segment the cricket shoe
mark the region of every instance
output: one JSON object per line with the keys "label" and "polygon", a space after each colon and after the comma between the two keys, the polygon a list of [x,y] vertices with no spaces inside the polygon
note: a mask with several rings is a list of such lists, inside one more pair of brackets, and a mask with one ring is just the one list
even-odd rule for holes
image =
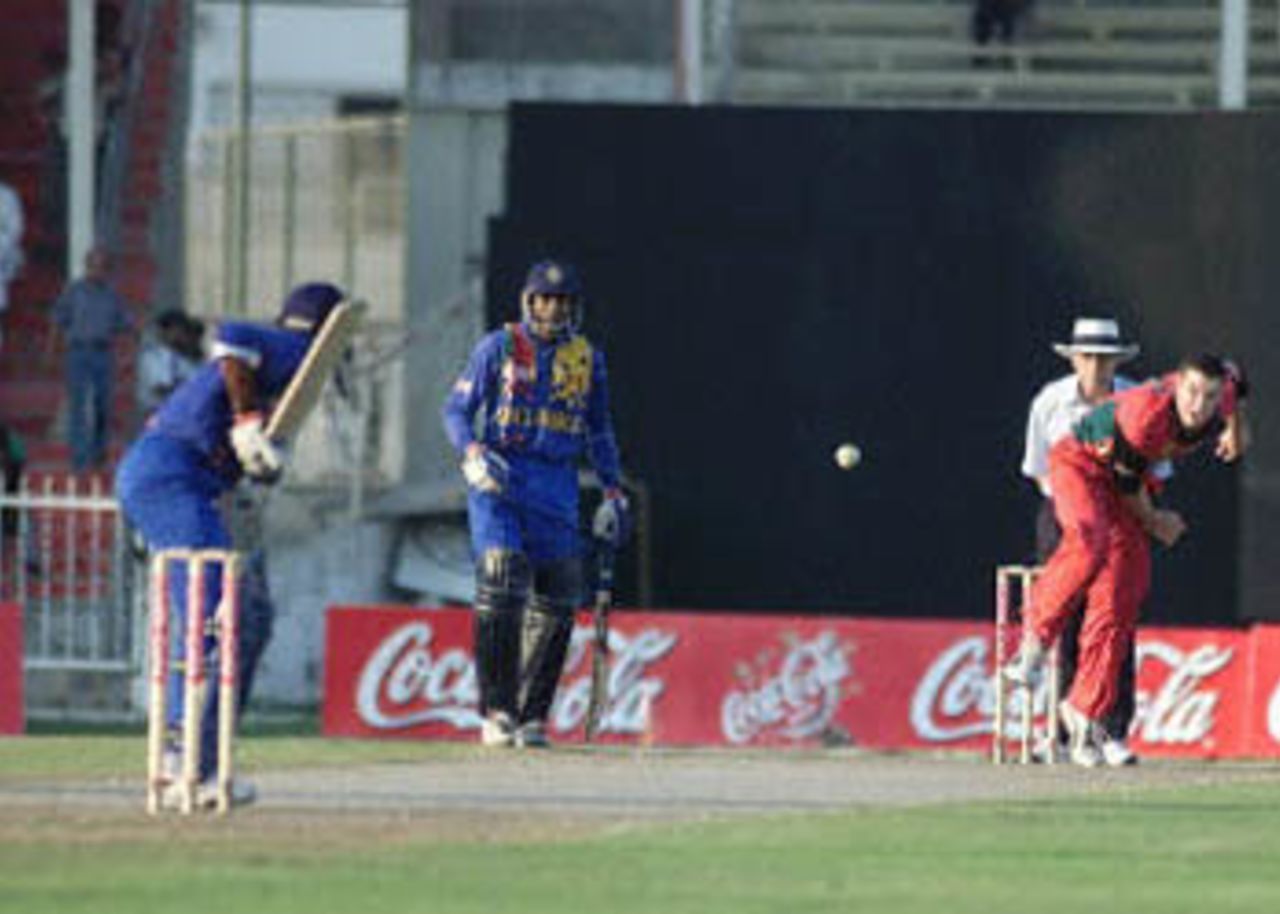
{"label": "cricket shoe", "polygon": [[1059,704],[1060,717],[1068,735],[1068,757],[1071,762],[1082,767],[1091,768],[1098,767],[1103,761],[1103,756],[1097,745],[1100,727],[1066,700]]}
{"label": "cricket shoe", "polygon": [[[232,778],[229,785],[228,796],[230,808],[235,808],[250,805],[257,801],[257,793],[256,786],[251,782],[244,779]],[[197,790],[197,801],[201,809],[213,809],[217,807],[219,799],[219,792],[217,782],[211,779],[200,783]]]}
{"label": "cricket shoe", "polygon": [[1031,751],[1031,758],[1034,763],[1041,764],[1055,764],[1067,761],[1069,757],[1067,744],[1054,739],[1040,737],[1034,744]]}
{"label": "cricket shoe", "polygon": [[516,733],[512,718],[507,713],[499,711],[490,713],[482,722],[481,726],[480,739],[481,744],[486,747],[513,747],[516,743]]}
{"label": "cricket shoe", "polygon": [[1123,767],[1134,766],[1139,763],[1139,759],[1124,739],[1118,739],[1107,737],[1100,742],[1100,750],[1104,763],[1110,767]]}
{"label": "cricket shoe", "polygon": [[515,731],[515,745],[520,748],[545,749],[551,748],[551,743],[548,737],[545,724],[540,721],[530,721],[523,724]]}
{"label": "cricket shoe", "polygon": [[[199,783],[196,787],[193,810],[212,810],[218,808],[219,794],[217,780],[210,778]],[[233,778],[230,785],[229,798],[231,808],[241,807],[253,804],[257,797],[257,791],[253,783],[246,780]],[[175,780],[166,787],[161,798],[161,809],[180,811],[183,809],[184,790],[182,784]]]}

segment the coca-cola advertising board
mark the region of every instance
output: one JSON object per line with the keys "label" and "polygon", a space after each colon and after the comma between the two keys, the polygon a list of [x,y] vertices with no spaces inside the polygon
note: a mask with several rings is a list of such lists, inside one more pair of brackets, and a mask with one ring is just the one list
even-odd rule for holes
{"label": "coca-cola advertising board", "polygon": [[1246,727],[1253,740],[1249,754],[1256,756],[1280,756],[1280,626],[1270,625],[1253,628],[1251,635],[1249,673],[1251,702],[1246,717]]}
{"label": "coca-cola advertising board", "polygon": [[23,687],[23,662],[24,650],[22,612],[19,605],[12,603],[0,603],[0,734],[17,734],[23,732],[24,726]]}
{"label": "coca-cola advertising board", "polygon": [[[601,740],[677,745],[762,746],[858,745],[863,747],[986,750],[992,730],[991,627],[980,623],[625,611],[612,614],[609,696],[602,722]],[[331,609],[327,615],[324,731],[331,735],[473,740],[479,724],[469,611],[355,607]],[[1229,630],[1153,629],[1141,633],[1136,748],[1149,755],[1231,756],[1260,752],[1249,718],[1249,633]],[[581,739],[590,689],[591,628],[585,614],[577,621],[549,729],[555,741]],[[1280,742],[1274,741],[1268,754],[1280,754]]]}
{"label": "coca-cola advertising board", "polygon": [[326,613],[323,719],[326,734],[444,738],[458,737],[480,726],[475,709],[478,694],[471,646],[470,613],[456,610],[426,612],[415,609],[331,609]]}
{"label": "coca-cola advertising board", "polygon": [[1238,756],[1247,754],[1249,741],[1246,718],[1248,699],[1248,633],[1242,630],[1153,628],[1141,630],[1137,640],[1137,707],[1130,740],[1141,754],[1180,756]]}

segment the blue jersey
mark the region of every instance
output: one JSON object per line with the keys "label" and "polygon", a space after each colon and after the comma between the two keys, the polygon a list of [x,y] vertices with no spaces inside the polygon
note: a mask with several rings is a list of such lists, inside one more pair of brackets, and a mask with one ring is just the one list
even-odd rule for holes
{"label": "blue jersey", "polygon": [[218,362],[222,358],[237,358],[253,368],[256,394],[264,408],[283,392],[302,362],[312,339],[310,334],[245,322],[229,322],[219,325],[213,346],[212,358],[167,398],[147,424],[146,433],[160,435],[185,443],[200,453],[217,473],[233,483],[242,473],[230,443],[229,434],[233,416],[224,380]]}
{"label": "blue jersey", "polygon": [[[521,324],[512,324],[486,335],[476,347],[462,375],[457,380],[444,405],[445,430],[454,448],[460,452],[475,440],[510,457],[527,457],[555,464],[576,466],[586,452],[603,487],[619,486],[619,456],[610,416],[604,356],[583,336],[575,334],[551,341],[543,341]],[[482,415],[479,432],[474,428],[477,414]]]}

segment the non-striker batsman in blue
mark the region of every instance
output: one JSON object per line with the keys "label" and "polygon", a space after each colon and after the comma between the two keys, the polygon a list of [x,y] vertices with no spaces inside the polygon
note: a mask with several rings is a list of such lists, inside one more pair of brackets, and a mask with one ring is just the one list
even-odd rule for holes
{"label": "non-striker batsman in blue", "polygon": [[521,294],[522,320],[487,334],[478,344],[444,404],[444,426],[450,441],[462,458],[462,470],[468,484],[468,512],[477,572],[474,636],[483,743],[490,745],[546,746],[546,726],[582,594],[578,469],[585,452],[605,492],[592,524],[596,536],[618,546],[629,527],[629,504],[620,486],[619,456],[610,417],[604,355],[578,331],[583,305],[582,286],[574,267],[559,261],[541,261],[531,268]]}
{"label": "non-striker batsman in blue", "polygon": [[[127,520],[144,539],[149,550],[231,548],[231,537],[219,508],[218,499],[245,477],[267,484],[278,480],[283,466],[282,453],[263,431],[266,413],[297,372],[317,332],[345,294],[329,283],[306,283],[289,292],[275,327],[241,321],[220,324],[208,362],[166,399],[125,454],[117,473],[116,490]],[[242,601],[240,632],[239,705],[243,703],[271,630],[270,602]],[[202,720],[200,775],[203,789],[211,779],[217,756],[217,689],[209,689]],[[168,726],[175,735],[182,718],[184,682],[179,672],[169,677]],[[172,620],[171,659],[176,668],[184,644],[185,612],[176,611]],[[171,577],[171,604],[179,610],[186,605],[185,573],[179,563]],[[218,606],[221,588],[220,574],[207,574],[204,608],[209,615]],[[238,803],[252,799],[252,790],[241,782],[233,789]],[[211,783],[200,795],[202,803],[213,796]],[[213,650],[214,639],[206,639],[206,653]],[[176,736],[168,755],[176,756]]]}

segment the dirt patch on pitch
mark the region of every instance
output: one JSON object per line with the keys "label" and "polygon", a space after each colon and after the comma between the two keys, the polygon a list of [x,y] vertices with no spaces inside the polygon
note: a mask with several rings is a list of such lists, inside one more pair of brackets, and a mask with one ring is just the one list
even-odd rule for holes
{"label": "dirt patch on pitch", "polygon": [[260,802],[225,819],[182,822],[173,817],[158,825],[142,812],[142,783],[116,781],[0,784],[0,842],[71,840],[87,843],[118,840],[243,842],[247,837],[297,848],[299,853],[367,842],[374,834],[383,845],[438,836],[451,841],[542,840],[566,838],[652,822],[986,801],[1026,802],[1043,798],[1134,793],[1155,788],[1254,780],[1280,781],[1280,767],[1268,764],[1148,762],[1134,769],[1087,771],[1068,766],[993,766],[976,758],[882,755],[857,752],[594,750],[561,749],[541,753],[480,751],[446,758],[426,756],[420,761],[248,773],[260,788]]}

